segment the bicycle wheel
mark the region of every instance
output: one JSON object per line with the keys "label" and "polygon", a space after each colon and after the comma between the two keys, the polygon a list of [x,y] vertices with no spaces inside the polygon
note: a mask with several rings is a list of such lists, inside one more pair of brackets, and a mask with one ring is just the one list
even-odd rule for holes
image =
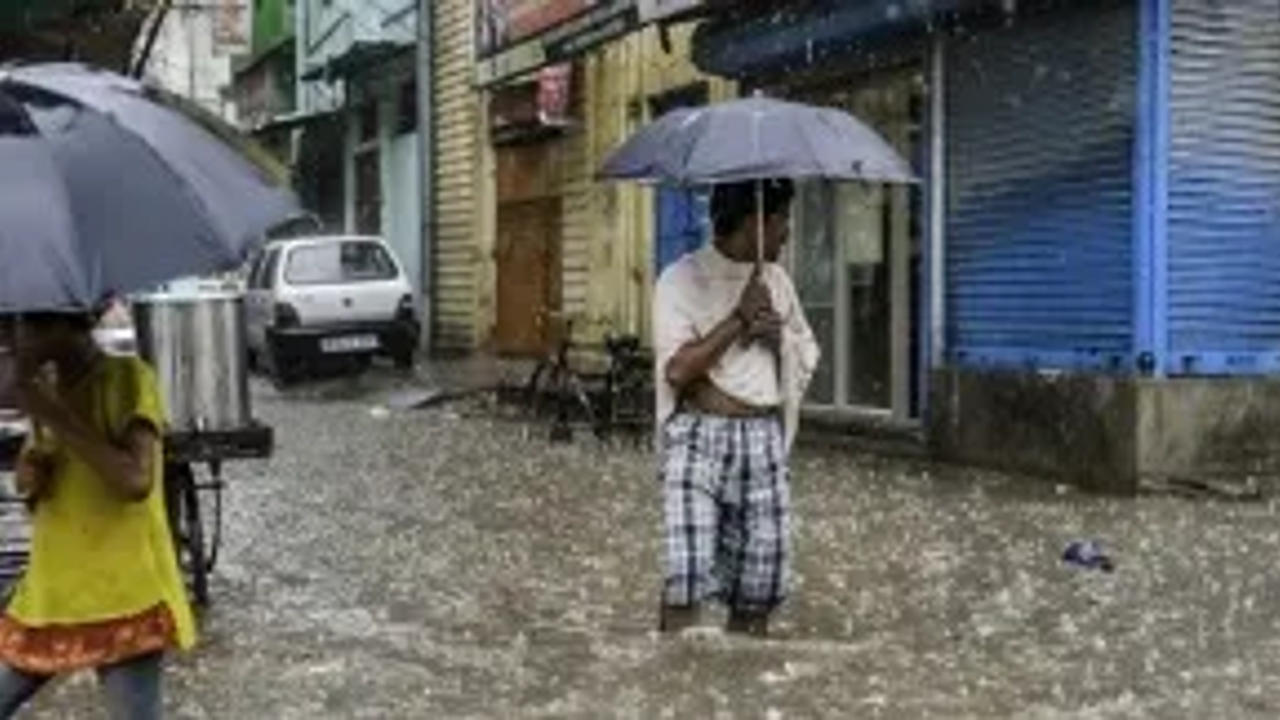
{"label": "bicycle wheel", "polygon": [[571,423],[572,393],[570,386],[569,374],[563,367],[553,367],[546,397],[548,413],[552,420],[550,436],[551,442],[572,442],[573,433]]}
{"label": "bicycle wheel", "polygon": [[191,577],[193,599],[200,606],[207,607],[210,601],[209,584],[209,573],[211,565],[207,550],[199,497],[199,490],[192,475],[191,481],[183,489],[183,506],[184,528],[187,538],[187,563]]}
{"label": "bicycle wheel", "polygon": [[168,518],[175,551],[180,567],[188,577],[192,598],[197,605],[206,606],[209,600],[208,579],[208,566],[206,554],[204,531],[194,471],[189,463],[171,463],[166,466],[164,491]]}
{"label": "bicycle wheel", "polygon": [[540,409],[540,395],[543,391],[544,376],[546,372],[546,364],[540,361],[530,375],[524,386],[522,393],[522,405],[526,414],[536,417]]}
{"label": "bicycle wheel", "polygon": [[570,405],[579,411],[588,427],[599,437],[604,437],[605,432],[600,413],[598,412],[587,391],[585,383],[581,377],[575,373],[570,373],[567,384],[568,398]]}

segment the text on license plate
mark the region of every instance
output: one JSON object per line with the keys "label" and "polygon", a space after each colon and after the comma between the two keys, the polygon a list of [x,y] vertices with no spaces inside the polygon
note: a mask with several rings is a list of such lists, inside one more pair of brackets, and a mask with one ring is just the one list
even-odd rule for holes
{"label": "text on license plate", "polygon": [[321,351],[327,353],[338,353],[358,351],[376,350],[379,346],[379,341],[377,335],[354,335],[325,338],[321,339]]}

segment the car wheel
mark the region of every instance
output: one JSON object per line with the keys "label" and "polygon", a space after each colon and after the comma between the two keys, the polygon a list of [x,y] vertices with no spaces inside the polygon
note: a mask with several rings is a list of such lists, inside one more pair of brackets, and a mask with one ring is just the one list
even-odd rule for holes
{"label": "car wheel", "polygon": [[348,362],[348,366],[351,372],[357,375],[362,374],[369,370],[372,366],[374,358],[370,355],[353,355]]}
{"label": "car wheel", "polygon": [[415,365],[415,357],[412,350],[396,352],[393,356],[393,361],[396,368],[405,371],[412,370]]}
{"label": "car wheel", "polygon": [[303,373],[297,362],[282,361],[278,350],[268,349],[265,353],[266,371],[277,388],[284,389],[297,383],[301,378]]}

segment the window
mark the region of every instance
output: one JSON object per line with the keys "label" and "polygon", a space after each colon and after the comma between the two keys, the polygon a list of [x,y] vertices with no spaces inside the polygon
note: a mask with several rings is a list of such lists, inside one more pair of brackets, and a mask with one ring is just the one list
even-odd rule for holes
{"label": "window", "polygon": [[376,102],[370,101],[363,105],[360,110],[359,127],[359,138],[362,143],[378,140],[378,108]]}
{"label": "window", "polygon": [[299,247],[290,252],[285,278],[291,285],[320,285],[383,281],[396,279],[400,273],[393,259],[381,244],[367,241],[348,241],[337,243]]}
{"label": "window", "polygon": [[416,131],[418,123],[418,103],[417,86],[415,81],[411,80],[401,84],[398,100],[398,112],[396,132],[400,134],[408,134]]}
{"label": "window", "polygon": [[263,261],[260,263],[256,277],[250,281],[256,289],[271,289],[275,288],[280,249],[272,249],[265,255]]}
{"label": "window", "polygon": [[251,265],[246,283],[248,290],[260,289],[260,278],[265,265],[265,254],[259,254],[253,261]]}
{"label": "window", "polygon": [[355,210],[355,228],[357,233],[373,236],[381,234],[382,211],[381,165],[379,148],[375,147],[362,151],[355,157],[356,187]]}

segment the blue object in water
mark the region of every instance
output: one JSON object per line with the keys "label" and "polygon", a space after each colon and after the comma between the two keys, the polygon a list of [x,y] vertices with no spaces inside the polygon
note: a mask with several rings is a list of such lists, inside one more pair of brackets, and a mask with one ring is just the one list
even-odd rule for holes
{"label": "blue object in water", "polygon": [[1068,545],[1062,557],[1065,563],[1092,570],[1101,570],[1105,572],[1113,572],[1114,564],[1109,556],[1104,553],[1098,543],[1091,541],[1074,541]]}

